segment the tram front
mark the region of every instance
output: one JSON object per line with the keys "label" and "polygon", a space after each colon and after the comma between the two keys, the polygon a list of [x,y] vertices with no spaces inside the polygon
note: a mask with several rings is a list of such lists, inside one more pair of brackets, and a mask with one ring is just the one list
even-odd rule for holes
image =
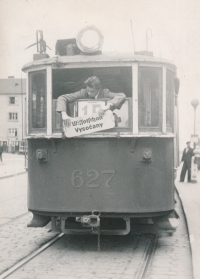
{"label": "tram front", "polygon": [[[174,171],[178,165],[177,148],[178,125],[176,120],[177,104],[176,67],[167,61],[153,57],[151,53],[131,54],[108,53],[103,54],[100,49],[84,47],[81,39],[84,33],[80,33],[79,40],[59,40],[56,45],[56,56],[51,58],[40,55],[38,59],[22,67],[27,74],[27,125],[28,155],[28,208],[33,214],[33,219],[27,226],[34,227],[43,227],[50,221],[54,230],[66,233],[96,233],[101,230],[101,234],[127,234],[130,230],[130,218],[151,218],[157,227],[171,232],[175,230],[178,224],[178,217],[174,209]],[[90,77],[97,77],[102,83],[96,95],[91,98],[88,89],[93,87],[92,83],[85,83]],[[58,109],[60,100],[62,100],[62,109]],[[99,34],[99,43],[101,47],[102,39]]]}

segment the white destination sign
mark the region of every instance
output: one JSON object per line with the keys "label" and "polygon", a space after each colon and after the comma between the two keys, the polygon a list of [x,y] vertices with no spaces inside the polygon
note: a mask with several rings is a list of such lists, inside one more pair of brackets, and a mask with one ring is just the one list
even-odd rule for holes
{"label": "white destination sign", "polygon": [[115,127],[115,119],[113,113],[109,110],[108,109],[103,116],[99,116],[99,114],[98,113],[94,113],[90,115],[72,118],[70,118],[70,125],[67,119],[67,121],[65,120],[63,121],[63,125],[65,136],[69,138],[86,134],[89,134],[103,130],[110,129],[114,127]]}

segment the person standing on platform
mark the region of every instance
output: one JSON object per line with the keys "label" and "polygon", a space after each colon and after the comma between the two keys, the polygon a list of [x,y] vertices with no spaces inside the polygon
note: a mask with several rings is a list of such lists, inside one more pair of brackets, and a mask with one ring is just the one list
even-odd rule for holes
{"label": "person standing on platform", "polygon": [[182,157],[181,162],[183,162],[182,170],[181,173],[180,178],[180,182],[184,182],[186,173],[188,170],[188,182],[192,181],[191,180],[191,162],[192,156],[194,156],[193,150],[190,146],[190,142],[188,141],[187,143],[186,141],[187,147],[184,149]]}
{"label": "person standing on platform", "polygon": [[1,163],[3,160],[2,159],[3,147],[4,146],[0,145],[0,157]]}

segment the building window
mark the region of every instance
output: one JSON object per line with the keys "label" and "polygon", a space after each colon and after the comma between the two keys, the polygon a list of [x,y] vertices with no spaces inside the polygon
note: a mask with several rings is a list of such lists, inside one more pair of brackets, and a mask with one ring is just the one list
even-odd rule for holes
{"label": "building window", "polygon": [[17,137],[17,129],[15,128],[10,128],[8,131],[8,136],[11,137]]}
{"label": "building window", "polygon": [[9,113],[9,120],[17,121],[18,119],[18,113]]}
{"label": "building window", "polygon": [[18,105],[18,97],[9,97],[9,104],[12,105]]}

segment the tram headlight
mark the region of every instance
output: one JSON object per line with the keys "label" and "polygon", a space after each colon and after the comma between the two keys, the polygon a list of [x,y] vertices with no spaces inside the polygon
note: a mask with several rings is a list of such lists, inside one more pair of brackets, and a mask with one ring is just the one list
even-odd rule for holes
{"label": "tram headlight", "polygon": [[76,41],[77,45],[82,52],[87,53],[93,53],[101,50],[103,42],[103,36],[99,29],[93,26],[88,26],[80,31],[77,36]]}

